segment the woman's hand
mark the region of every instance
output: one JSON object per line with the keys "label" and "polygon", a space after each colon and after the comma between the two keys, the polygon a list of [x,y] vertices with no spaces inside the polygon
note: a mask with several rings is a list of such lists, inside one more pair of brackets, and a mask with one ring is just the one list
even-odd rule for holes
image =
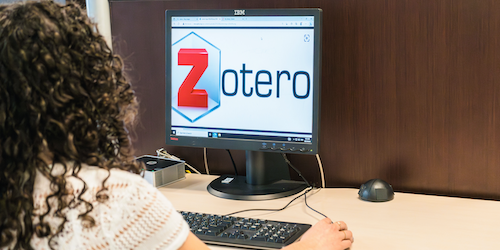
{"label": "woman's hand", "polygon": [[330,218],[325,218],[317,223],[306,232],[302,237],[300,241],[293,244],[285,248],[286,250],[301,249],[328,250],[343,250],[348,248],[352,245],[353,241],[353,235],[351,231],[349,231],[347,226],[345,222],[341,221],[332,222]]}

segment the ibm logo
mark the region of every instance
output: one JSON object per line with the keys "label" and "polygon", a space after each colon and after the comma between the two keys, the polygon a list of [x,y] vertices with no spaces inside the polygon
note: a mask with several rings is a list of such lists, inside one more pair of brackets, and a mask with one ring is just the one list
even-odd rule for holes
{"label": "ibm logo", "polygon": [[245,14],[245,10],[234,10],[234,15],[239,16],[244,16]]}

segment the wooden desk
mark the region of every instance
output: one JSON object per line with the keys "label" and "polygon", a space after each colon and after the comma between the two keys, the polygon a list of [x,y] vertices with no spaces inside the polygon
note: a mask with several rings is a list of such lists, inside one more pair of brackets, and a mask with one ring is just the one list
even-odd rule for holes
{"label": "wooden desk", "polygon": [[[309,205],[330,217],[333,221],[340,220],[345,221],[353,232],[355,240],[352,250],[386,250],[461,249],[468,249],[495,250],[500,249],[500,202],[480,200],[400,193],[396,193],[394,200],[382,203],[366,202],[358,199],[357,189],[341,188],[329,188],[314,192],[309,192],[307,199]],[[179,210],[219,214],[225,214],[243,209],[256,208],[281,208],[291,200],[294,196],[268,201],[243,201],[222,199],[211,195],[207,192],[206,187],[216,176],[188,174],[186,179],[159,189],[173,204]],[[279,212],[247,212],[236,215],[243,217],[251,217],[314,224],[323,217],[305,206],[302,196],[284,210]],[[227,247],[210,246],[211,249],[232,249]]]}

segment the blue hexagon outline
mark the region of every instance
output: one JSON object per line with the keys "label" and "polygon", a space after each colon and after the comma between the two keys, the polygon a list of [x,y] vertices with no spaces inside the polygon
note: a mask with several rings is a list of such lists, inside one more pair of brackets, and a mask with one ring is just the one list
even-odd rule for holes
{"label": "blue hexagon outline", "polygon": [[[220,74],[221,62],[220,58],[221,50],[217,47],[200,36],[194,32],[193,31],[191,32],[174,43],[171,45],[173,46],[180,42],[184,39],[191,35],[195,35],[196,36],[205,42],[219,51],[219,91],[220,89]],[[219,103],[214,107],[201,115],[194,119],[192,119],[188,117],[174,107],[172,107],[173,110],[186,119],[192,123],[202,118],[212,112],[216,109],[220,107],[220,101],[219,99]]]}

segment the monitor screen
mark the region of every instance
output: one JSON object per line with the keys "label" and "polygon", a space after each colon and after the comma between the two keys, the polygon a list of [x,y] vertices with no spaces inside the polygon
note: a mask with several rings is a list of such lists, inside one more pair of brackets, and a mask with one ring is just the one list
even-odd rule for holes
{"label": "monitor screen", "polygon": [[244,150],[258,152],[277,152],[311,154],[316,154],[318,150],[320,73],[321,9],[262,9],[260,10],[166,10],[166,17],[166,144],[173,145]]}

